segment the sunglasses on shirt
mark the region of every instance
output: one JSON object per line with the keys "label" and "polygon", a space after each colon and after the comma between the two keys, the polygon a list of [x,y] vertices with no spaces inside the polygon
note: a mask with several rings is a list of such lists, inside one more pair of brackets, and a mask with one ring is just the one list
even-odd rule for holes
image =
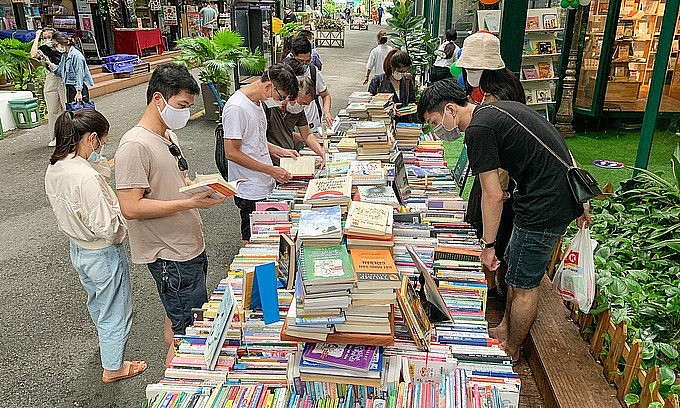
{"label": "sunglasses on shirt", "polygon": [[175,143],[171,142],[171,143],[168,147],[170,152],[173,156],[178,158],[178,167],[180,171],[187,171],[188,169],[188,164],[186,160],[182,155],[181,151],[177,145]]}

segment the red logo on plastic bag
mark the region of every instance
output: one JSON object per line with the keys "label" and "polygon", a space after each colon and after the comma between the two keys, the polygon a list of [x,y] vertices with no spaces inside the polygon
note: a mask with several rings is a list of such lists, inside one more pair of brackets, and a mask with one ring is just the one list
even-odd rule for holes
{"label": "red logo on plastic bag", "polygon": [[573,250],[569,252],[565,258],[564,262],[565,266],[578,266],[579,264],[579,253]]}

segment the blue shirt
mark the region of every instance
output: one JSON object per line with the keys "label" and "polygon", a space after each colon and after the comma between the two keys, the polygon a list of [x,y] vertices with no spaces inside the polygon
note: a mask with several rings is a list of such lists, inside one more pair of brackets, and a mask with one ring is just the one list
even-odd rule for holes
{"label": "blue shirt", "polygon": [[60,63],[54,74],[62,78],[62,82],[66,85],[73,85],[77,91],[81,91],[84,84],[90,87],[95,86],[89,70],[84,56],[75,46],[71,46],[68,54],[63,54]]}

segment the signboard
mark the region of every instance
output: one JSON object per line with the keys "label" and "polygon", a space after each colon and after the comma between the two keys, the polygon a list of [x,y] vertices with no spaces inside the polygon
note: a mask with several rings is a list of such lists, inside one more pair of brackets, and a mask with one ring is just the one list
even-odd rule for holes
{"label": "signboard", "polygon": [[178,24],[177,13],[176,6],[165,6],[164,9],[164,24],[168,26],[177,26]]}

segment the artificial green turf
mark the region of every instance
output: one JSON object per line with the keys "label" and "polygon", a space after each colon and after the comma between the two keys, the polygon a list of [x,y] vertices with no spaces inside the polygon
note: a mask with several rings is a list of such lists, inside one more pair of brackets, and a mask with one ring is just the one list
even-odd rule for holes
{"label": "artificial green turf", "polygon": [[[574,137],[567,140],[567,144],[580,166],[592,174],[602,187],[608,182],[613,184],[614,188],[618,187],[619,182],[630,178],[632,174],[632,169],[625,167],[621,169],[606,169],[595,166],[592,162],[598,159],[622,162],[627,166],[634,166],[639,140],[639,131],[610,130],[606,132],[591,132],[579,133]],[[653,172],[661,172],[664,178],[671,180],[670,159],[673,152],[680,139],[674,132],[657,130],[654,135],[648,169]],[[463,145],[463,137],[453,142],[444,142],[445,152],[445,159],[449,167],[455,166]]]}

